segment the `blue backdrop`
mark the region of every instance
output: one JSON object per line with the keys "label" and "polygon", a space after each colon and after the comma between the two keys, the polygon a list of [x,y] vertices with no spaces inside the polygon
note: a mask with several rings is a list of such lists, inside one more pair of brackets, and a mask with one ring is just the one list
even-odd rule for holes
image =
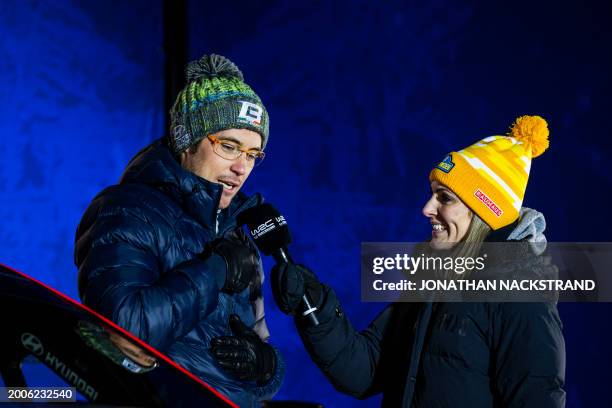
{"label": "blue backdrop", "polygon": [[[246,192],[260,191],[286,214],[295,239],[291,252],[335,288],[355,326],[363,329],[384,305],[359,302],[359,244],[364,241],[419,241],[428,236],[430,225],[420,212],[429,191],[427,173],[447,153],[489,135],[504,133],[518,114],[540,114],[549,121],[551,149],[534,161],[524,204],[544,212],[548,222],[547,237],[552,241],[612,241],[606,213],[612,201],[612,183],[608,157],[612,152],[610,115],[612,58],[609,7],[595,2],[581,4],[449,1],[414,2],[388,1],[383,4],[365,1],[305,2],[262,1],[189,3],[190,59],[215,51],[235,61],[271,112],[271,132],[266,161],[251,175]],[[117,181],[128,159],[145,144],[163,134],[163,94],[162,3],[142,0],[126,3],[12,0],[0,2],[0,135],[0,198],[0,261],[38,278],[76,298],[76,270],[71,261],[74,230],[87,204],[100,189]],[[612,331],[606,323],[612,308],[610,304],[561,304],[567,347],[568,407],[612,406],[609,390]],[[285,355],[289,372],[278,398],[317,400],[329,406],[379,406],[378,397],[362,402],[337,394],[308,358],[289,319],[276,310],[267,287],[267,312],[273,340]]]}

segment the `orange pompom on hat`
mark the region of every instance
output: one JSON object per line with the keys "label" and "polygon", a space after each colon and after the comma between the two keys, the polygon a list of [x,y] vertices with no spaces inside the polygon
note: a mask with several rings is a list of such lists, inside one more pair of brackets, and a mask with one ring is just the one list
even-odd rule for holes
{"label": "orange pompom on hat", "polygon": [[516,119],[508,136],[490,136],[464,149],[451,153],[430,172],[430,181],[436,180],[451,189],[463,202],[492,228],[496,230],[512,223],[518,218],[525,192],[530,171],[532,159],[542,154],[549,146],[549,132],[547,123],[541,116],[522,116]]}

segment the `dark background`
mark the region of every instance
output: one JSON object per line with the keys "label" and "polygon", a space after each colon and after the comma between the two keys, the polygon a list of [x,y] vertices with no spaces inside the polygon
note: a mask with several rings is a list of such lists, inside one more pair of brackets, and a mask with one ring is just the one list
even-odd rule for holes
{"label": "dark background", "polygon": [[[537,2],[441,1],[419,2],[389,1],[232,1],[188,2],[184,43],[164,45],[164,5],[161,0],[103,1],[36,1],[2,0],[0,12],[0,262],[40,279],[76,299],[76,270],[71,260],[74,233],[83,211],[98,190],[117,182],[126,163],[141,147],[165,133],[166,56],[184,52],[189,60],[214,51],[233,60],[265,103],[272,119],[267,161],[254,171],[245,190],[261,192],[284,213],[294,234],[293,255],[335,288],[354,324],[363,329],[384,305],[359,302],[359,247],[364,241],[419,241],[428,237],[430,225],[420,212],[429,192],[427,173],[445,154],[489,135],[505,133],[517,115],[540,114],[549,121],[551,148],[534,162],[524,204],[546,214],[549,241],[611,241],[612,178],[610,170],[612,39],[610,6],[603,2]],[[611,304],[560,304],[567,347],[567,407],[612,406],[609,366],[612,362]],[[335,392],[307,356],[289,319],[276,311],[267,286],[267,317],[274,342],[285,356],[289,373],[277,398],[317,400],[328,406],[379,406],[379,397],[361,402]]]}

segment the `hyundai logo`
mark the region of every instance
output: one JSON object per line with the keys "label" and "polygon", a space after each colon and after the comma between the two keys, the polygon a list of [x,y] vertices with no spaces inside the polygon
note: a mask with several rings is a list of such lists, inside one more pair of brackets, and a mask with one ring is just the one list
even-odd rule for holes
{"label": "hyundai logo", "polygon": [[21,340],[23,347],[37,356],[42,356],[44,352],[43,345],[39,338],[32,334],[26,332],[21,335]]}

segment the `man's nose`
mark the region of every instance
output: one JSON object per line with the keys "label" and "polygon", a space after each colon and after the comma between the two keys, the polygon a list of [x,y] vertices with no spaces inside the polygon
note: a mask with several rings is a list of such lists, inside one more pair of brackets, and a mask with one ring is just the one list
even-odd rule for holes
{"label": "man's nose", "polygon": [[230,168],[235,174],[239,175],[243,175],[246,173],[248,165],[245,152],[244,154],[243,152],[238,158],[234,160]]}

